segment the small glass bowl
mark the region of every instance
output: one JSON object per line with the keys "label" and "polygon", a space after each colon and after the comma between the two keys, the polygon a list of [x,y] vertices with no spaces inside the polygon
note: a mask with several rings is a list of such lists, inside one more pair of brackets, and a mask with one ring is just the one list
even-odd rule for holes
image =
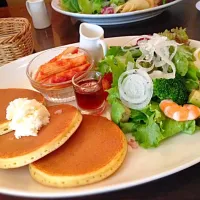
{"label": "small glass bowl", "polygon": [[73,85],[77,104],[78,108],[80,109],[82,114],[86,114],[101,115],[103,112],[105,108],[105,94],[103,89],[102,80],[102,76],[100,72],[90,70],[92,71],[82,72],[77,73],[73,76],[72,81]]}
{"label": "small glass bowl", "polygon": [[[69,102],[75,100],[75,95],[73,90],[72,81],[65,81],[67,82],[49,84],[45,83],[40,83],[34,80],[35,73],[36,73],[41,65],[48,62],[50,60],[61,53],[67,48],[65,47],[60,47],[62,48],[51,49],[44,52],[36,56],[29,64],[26,71],[27,76],[33,88],[34,88],[40,92],[49,102],[56,103],[64,103]],[[94,61],[90,54],[84,50],[79,48],[79,52],[83,52],[87,57],[88,58],[88,62],[91,63],[89,67],[86,71],[90,71],[93,67],[94,63]]]}

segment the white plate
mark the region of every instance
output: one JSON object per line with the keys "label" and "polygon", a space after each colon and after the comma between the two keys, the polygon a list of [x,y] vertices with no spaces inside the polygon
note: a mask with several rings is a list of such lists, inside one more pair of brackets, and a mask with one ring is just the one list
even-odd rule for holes
{"label": "white plate", "polygon": [[53,9],[60,13],[73,17],[81,21],[85,22],[92,23],[100,25],[113,25],[126,24],[139,21],[144,20],[151,18],[160,14],[166,9],[183,0],[176,0],[170,3],[164,4],[166,5],[157,6],[157,7],[144,10],[137,11],[124,13],[112,14],[103,14],[105,15],[97,14],[84,14],[69,12],[62,10],[62,9],[59,3],[60,0],[52,0],[52,2],[51,4]]}
{"label": "white plate", "polygon": [[[8,194],[18,196],[54,198],[59,197],[71,197],[87,195],[108,192],[130,187],[134,186],[161,178],[185,169],[199,162],[200,162],[200,132],[193,135],[180,134],[163,142],[159,148],[147,150],[140,148],[128,152],[126,159],[121,168],[111,177],[98,183],[82,187],[65,189],[59,189],[43,186],[34,181],[29,174],[27,166],[18,169],[8,170],[0,170],[0,193]],[[28,63],[37,53],[6,65],[0,68],[0,88],[16,87],[27,88],[31,88],[31,87],[25,73],[26,67]],[[119,37],[117,38],[111,38],[105,40],[110,45],[122,45],[133,37]],[[200,47],[200,42],[196,41],[192,41],[192,46],[196,47]]]}

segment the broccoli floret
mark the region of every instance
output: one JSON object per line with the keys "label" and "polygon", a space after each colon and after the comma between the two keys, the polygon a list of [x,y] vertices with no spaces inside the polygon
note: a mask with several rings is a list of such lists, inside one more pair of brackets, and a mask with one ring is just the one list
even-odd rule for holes
{"label": "broccoli floret", "polygon": [[155,79],[154,82],[154,97],[156,97],[160,99],[161,100],[170,99],[177,103],[178,104],[182,105],[186,103],[187,103],[188,97],[189,95],[186,87],[184,78],[178,75],[173,79]]}

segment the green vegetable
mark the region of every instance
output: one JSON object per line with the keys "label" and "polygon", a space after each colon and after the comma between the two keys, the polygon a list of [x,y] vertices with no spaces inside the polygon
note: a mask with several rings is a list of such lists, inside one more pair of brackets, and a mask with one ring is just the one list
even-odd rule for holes
{"label": "green vegetable", "polygon": [[199,84],[198,79],[200,78],[198,70],[194,65],[193,61],[195,60],[194,55],[193,56],[194,49],[186,45],[182,45],[180,46],[179,46],[176,54],[173,59],[173,61],[176,67],[176,73],[182,76],[185,76],[185,84],[188,91],[189,92],[190,92],[194,89],[198,89],[199,88]]}
{"label": "green vegetable", "polygon": [[142,147],[147,148],[153,147],[157,147],[164,138],[161,132],[161,130],[159,126],[154,120],[154,115],[152,115],[151,117],[150,115],[148,122],[137,127],[137,131],[133,133],[136,139]]}
{"label": "green vegetable", "polygon": [[178,46],[177,52],[183,56],[185,56],[185,59],[186,57],[188,61],[195,61],[195,58],[193,54],[195,50],[196,49],[189,47],[191,46],[185,45],[182,45]]}
{"label": "green vegetable", "polygon": [[[135,62],[137,58],[141,56],[141,51],[138,49],[130,49],[130,47],[124,47],[125,50],[118,46],[114,46],[110,47],[105,58],[98,65],[99,71],[103,74],[110,72],[112,72],[113,80],[112,87],[108,91],[108,95],[107,99],[111,107],[111,119],[121,128],[124,133],[132,133],[138,143],[145,148],[153,148],[158,146],[166,139],[179,133],[194,134],[196,130],[200,130],[200,120],[195,120],[180,122],[167,118],[160,109],[159,104],[160,101],[166,99],[171,99],[178,104],[182,105],[188,102],[189,93],[195,89],[198,90],[199,88],[200,71],[194,64],[195,59],[193,54],[195,50],[188,45],[188,37],[185,29],[180,28],[180,29],[177,28],[170,31],[166,31],[161,34],[166,36],[170,39],[173,39],[182,44],[178,46],[176,54],[172,60],[176,68],[176,77],[173,79],[154,79],[154,95],[149,105],[144,110],[134,110],[128,108],[121,102],[118,87],[118,80],[120,76],[126,69],[128,62],[132,62],[135,69]],[[173,47],[170,47],[170,53],[173,53]],[[144,67],[149,67],[144,64]]]}
{"label": "green vegetable", "polygon": [[177,75],[174,79],[155,79],[154,82],[154,96],[156,96],[161,100],[170,99],[177,103],[178,104],[182,105],[186,103],[187,103],[188,97],[188,93],[187,89],[185,85],[185,79],[180,76]]}
{"label": "green vegetable", "polygon": [[107,52],[106,56],[113,55],[111,56],[123,55],[126,53],[122,50],[121,46],[110,46],[110,47]]}
{"label": "green vegetable", "polygon": [[102,7],[103,9],[103,4],[104,0],[93,0],[92,7],[92,13],[96,14],[97,13],[101,13]]}
{"label": "green vegetable", "polygon": [[177,28],[173,29],[169,30],[171,31],[167,30],[166,30],[162,33],[160,33],[160,35],[168,37],[168,39],[178,41],[176,42],[181,43],[188,44],[189,39],[187,34],[186,29],[180,28]]}
{"label": "green vegetable", "polygon": [[115,100],[115,102],[114,100],[111,106],[111,117],[113,121],[117,124],[119,124],[121,122],[127,122],[130,116],[131,111],[130,110],[130,109],[123,105],[119,100]]}
{"label": "green vegetable", "polygon": [[193,90],[190,94],[189,96],[188,103],[190,103],[199,107],[200,107],[200,90]]}
{"label": "green vegetable", "polygon": [[65,10],[72,12],[79,12],[87,14],[92,14],[100,13],[102,8],[103,8],[105,3],[104,0],[61,0],[61,7]]}
{"label": "green vegetable", "polygon": [[98,70],[99,71],[100,71],[102,75],[107,74],[105,73],[111,72],[111,68],[109,64],[108,64],[106,59],[102,60],[101,62],[99,62],[97,66]]}
{"label": "green vegetable", "polygon": [[129,133],[132,132],[139,144],[145,148],[149,148],[156,147],[164,140],[168,138],[181,132],[188,134],[194,134],[198,127],[197,128],[195,120],[188,121],[184,122],[179,122],[168,118],[164,116],[159,107],[159,104],[155,102],[152,102],[147,108],[141,111],[137,111],[131,110],[131,114],[130,117],[129,122],[125,123],[120,123],[120,126],[125,133]]}
{"label": "green vegetable", "polygon": [[118,80],[121,74],[125,71],[126,67],[125,63],[121,62],[122,61],[118,58],[120,57],[109,56],[105,58],[106,63],[108,64],[112,72],[113,77],[113,81],[112,85],[113,87],[118,85]]}
{"label": "green vegetable", "polygon": [[170,119],[165,119],[167,120],[163,121],[163,128],[162,126],[163,131],[162,133],[165,138],[165,139],[174,135],[181,132],[189,134],[193,134],[195,131],[195,120],[188,121],[184,122],[180,122]]}
{"label": "green vegetable", "polygon": [[80,12],[81,10],[78,3],[78,0],[61,0],[60,3],[61,1],[61,5],[62,9],[72,12]]}
{"label": "green vegetable", "polygon": [[114,103],[112,102],[118,99],[120,99],[119,90],[118,92],[118,87],[112,87],[114,88],[110,88],[108,91],[108,95],[107,100],[109,103],[110,104]]}
{"label": "green vegetable", "polygon": [[192,92],[194,90],[198,90],[199,88],[199,81],[198,80],[186,79],[186,80],[185,84],[188,91],[188,92]]}
{"label": "green vegetable", "polygon": [[78,0],[78,3],[82,13],[88,14],[92,14],[92,10],[93,12],[92,7],[92,2],[89,0]]}
{"label": "green vegetable", "polygon": [[124,133],[132,133],[137,130],[137,125],[136,124],[132,122],[128,122],[124,123],[120,122],[120,125],[119,125],[121,129]]}
{"label": "green vegetable", "polygon": [[125,3],[125,0],[110,0],[110,4],[114,4],[117,5],[117,6]]}
{"label": "green vegetable", "polygon": [[177,51],[176,55],[174,56],[173,61],[175,65],[176,69],[176,73],[180,74],[181,76],[185,76],[188,71],[188,68],[189,62],[187,58],[181,51]]}
{"label": "green vegetable", "polygon": [[195,81],[198,81],[200,78],[200,69],[195,66],[194,62],[189,62],[188,73],[187,71],[186,78],[191,79]]}
{"label": "green vegetable", "polygon": [[126,69],[128,62],[130,62],[135,63],[135,59],[139,57],[141,55],[141,51],[137,49],[129,50],[127,50],[131,48],[129,47],[124,48],[128,51],[123,51],[121,47],[117,46],[111,46],[108,51],[106,56],[100,63],[99,61],[97,68],[98,68],[98,72],[99,70],[103,76],[105,73],[112,72],[113,76],[113,82],[112,87],[114,87],[118,85],[118,80],[120,76]]}
{"label": "green vegetable", "polygon": [[[105,57],[105,59],[98,64],[98,70],[104,75],[105,73],[112,72],[113,76],[113,80],[112,87],[114,87],[118,85],[118,80],[121,74],[126,70],[127,64],[129,62],[134,62],[134,60],[132,56],[131,52],[127,51],[122,57],[121,55],[117,56],[109,55]],[[114,51],[115,53],[117,52],[115,51]]]}
{"label": "green vegetable", "polygon": [[131,112],[130,119],[131,122],[136,123],[146,123],[148,119],[148,116],[142,112],[138,110],[133,110],[132,108]]}

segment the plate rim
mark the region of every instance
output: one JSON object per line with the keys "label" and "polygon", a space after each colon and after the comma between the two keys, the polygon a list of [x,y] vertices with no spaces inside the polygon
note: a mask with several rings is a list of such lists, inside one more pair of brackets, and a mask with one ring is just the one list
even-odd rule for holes
{"label": "plate rim", "polygon": [[[51,198],[49,199],[58,198],[77,197],[94,195],[117,191],[137,186],[157,180],[163,178],[181,171],[195,165],[196,164],[200,162],[200,156],[195,159],[191,160],[191,161],[181,165],[181,164],[176,167],[172,169],[163,171],[163,172],[134,181],[129,181],[122,183],[118,183],[114,185],[106,186],[102,186],[98,188],[95,188],[88,190],[77,191],[76,193],[68,192],[66,189],[66,192],[54,192],[50,193],[48,192],[36,193],[25,191],[18,190],[14,189],[4,188],[0,187],[0,194],[2,194],[20,197],[39,198]],[[6,67],[10,65],[13,65],[16,69],[16,65],[23,65],[23,67],[26,67],[29,61],[35,56],[42,52],[54,49],[58,49],[64,47],[72,45],[77,45],[80,43],[74,43],[66,45],[65,45],[53,48],[39,52],[30,55],[17,60],[5,65],[0,68],[0,72]],[[116,39],[120,39],[138,37],[136,36],[120,36],[122,37],[117,37],[105,38],[105,42],[106,40],[109,44],[109,40]],[[195,44],[196,43],[199,47],[200,45],[200,41],[191,39],[190,41]],[[26,64],[22,64],[20,63],[24,60]]]}
{"label": "plate rim", "polygon": [[129,16],[133,16],[148,13],[154,12],[160,10],[165,9],[178,3],[182,1],[184,0],[176,0],[172,2],[162,5],[152,8],[150,8],[142,10],[135,11],[123,13],[109,14],[84,14],[71,12],[63,10],[59,7],[57,7],[58,1],[60,0],[52,0],[51,5],[54,10],[65,15],[67,15],[78,18],[83,17],[81,18],[96,19],[114,18],[116,18]]}

